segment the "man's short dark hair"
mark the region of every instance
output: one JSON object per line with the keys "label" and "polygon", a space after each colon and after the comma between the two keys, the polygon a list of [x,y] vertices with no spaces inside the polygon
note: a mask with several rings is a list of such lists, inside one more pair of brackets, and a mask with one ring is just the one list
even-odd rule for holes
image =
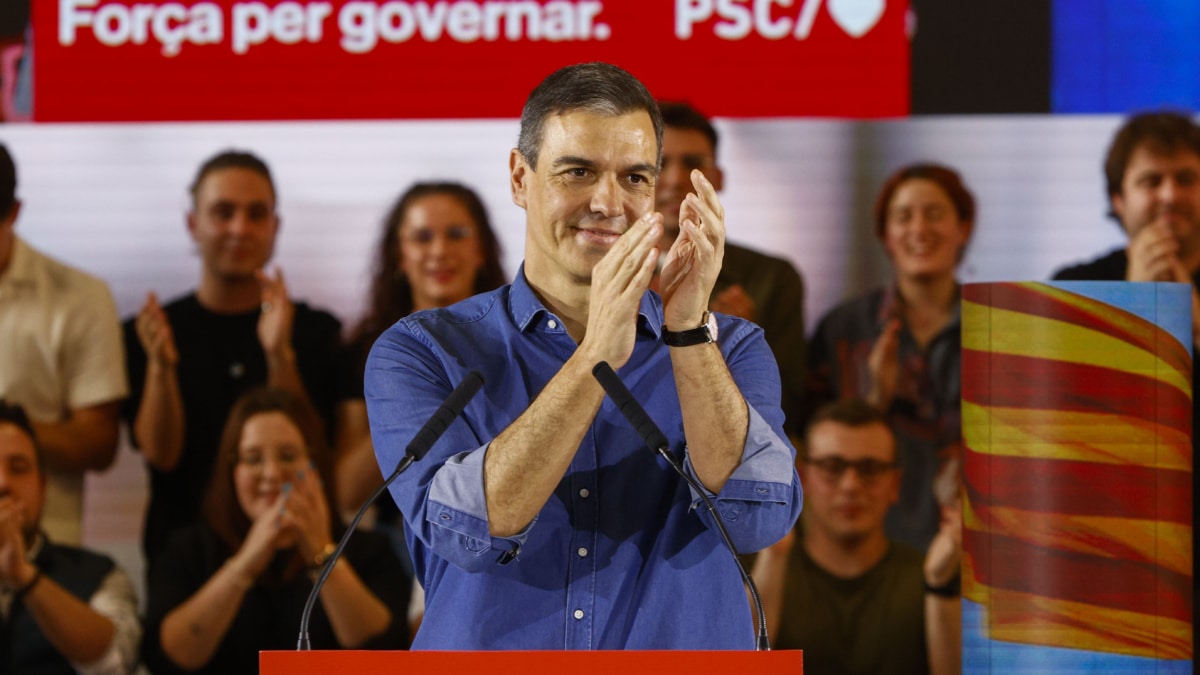
{"label": "man's short dark hair", "polygon": [[44,475],[44,458],[31,422],[22,406],[8,403],[5,399],[0,398],[0,423],[9,423],[21,429],[29,438],[33,447],[40,473]]}
{"label": "man's short dark hair", "polygon": [[659,101],[659,107],[665,126],[671,128],[697,131],[705,135],[711,146],[715,158],[719,140],[717,131],[708,118],[689,103],[674,101]]}
{"label": "man's short dark hair", "polygon": [[1128,119],[1115,135],[1107,153],[1104,166],[1107,193],[1110,197],[1121,193],[1124,179],[1130,159],[1137,148],[1144,146],[1152,153],[1158,155],[1169,155],[1181,151],[1188,151],[1200,157],[1200,128],[1188,113],[1164,110],[1140,113]]}
{"label": "man's short dark hair", "polygon": [[894,435],[884,413],[862,399],[844,399],[831,402],[819,407],[808,421],[805,432],[805,441],[797,449],[802,461],[807,459],[807,447],[809,438],[817,425],[826,422],[834,422],[852,428],[862,428],[877,424],[881,425],[887,429],[894,442]]}
{"label": "man's short dark hair", "polygon": [[547,76],[529,95],[522,112],[518,149],[525,161],[535,170],[543,134],[545,120],[552,115],[576,111],[615,116],[643,110],[649,115],[655,132],[658,156],[656,165],[661,165],[663,121],[657,104],[644,85],[628,72],[616,66],[600,62],[589,62],[564,67]]}
{"label": "man's short dark hair", "polygon": [[272,200],[277,203],[276,188],[269,167],[261,158],[247,151],[229,149],[221,152],[208,159],[201,165],[189,190],[191,194],[193,207],[197,204],[199,190],[205,178],[210,174],[217,171],[234,168],[245,169],[260,174],[267,182],[270,188]]}
{"label": "man's short dark hair", "polygon": [[0,219],[9,216],[16,204],[16,190],[17,180],[15,163],[6,145],[0,142]]}

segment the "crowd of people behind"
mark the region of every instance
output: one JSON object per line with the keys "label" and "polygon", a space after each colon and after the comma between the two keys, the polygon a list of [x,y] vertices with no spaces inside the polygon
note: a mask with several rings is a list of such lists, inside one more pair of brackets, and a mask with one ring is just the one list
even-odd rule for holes
{"label": "crowd of people behind", "polygon": [[[190,187],[189,232],[199,256],[201,274],[192,293],[162,301],[150,292],[138,313],[121,323],[105,282],[35,251],[14,232],[20,211],[15,162],[0,145],[0,626],[0,672],[81,672],[257,672],[258,650],[294,648],[300,611],[313,581],[345,529],[342,514],[353,513],[383,480],[368,425],[363,376],[372,346],[384,331],[408,314],[451,305],[507,284],[499,243],[479,196],[455,182],[418,183],[403,193],[383,220],[364,317],[347,331],[333,314],[292,297],[282,270],[268,271],[279,230],[275,185],[268,164],[249,151],[224,150],[203,163]],[[786,432],[796,447],[806,506],[795,530],[752,562],[776,648],[803,649],[808,673],[955,673],[960,646],[961,466],[959,264],[971,238],[978,210],[970,189],[950,165],[923,163],[898,168],[881,187],[873,210],[875,235],[892,263],[892,283],[835,307],[805,336],[803,276],[784,259],[728,242],[708,309],[759,324],[779,368]],[[1105,164],[1112,214],[1129,236],[1129,246],[1089,265],[1063,269],[1060,278],[1200,283],[1200,128],[1185,114],[1158,112],[1134,116],[1117,133]],[[423,565],[414,566],[397,506],[385,496],[370,527],[357,533],[320,594],[310,631],[316,649],[404,649],[422,620]],[[142,545],[147,567],[143,616],[129,578],[106,557],[80,548],[83,475],[112,465],[122,422],[151,476]],[[654,203],[663,216],[660,252],[673,248],[696,169],[716,191],[722,188],[717,132],[707,118],[685,103],[660,103],[664,129]]]}

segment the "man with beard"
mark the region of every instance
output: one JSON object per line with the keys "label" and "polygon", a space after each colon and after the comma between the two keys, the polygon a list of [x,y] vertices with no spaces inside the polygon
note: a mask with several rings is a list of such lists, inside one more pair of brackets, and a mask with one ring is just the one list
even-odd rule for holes
{"label": "man with beard", "polygon": [[135,668],[141,631],[135,594],[129,579],[108,557],[51,541],[38,527],[47,492],[44,460],[31,425],[22,408],[0,401],[0,628],[0,673],[129,673]]}

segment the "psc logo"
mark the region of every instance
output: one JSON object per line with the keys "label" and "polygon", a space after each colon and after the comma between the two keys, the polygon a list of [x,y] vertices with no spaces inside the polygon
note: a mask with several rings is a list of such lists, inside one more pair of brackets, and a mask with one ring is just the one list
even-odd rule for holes
{"label": "psc logo", "polygon": [[741,40],[753,33],[770,40],[778,40],[790,37],[799,40],[808,38],[820,9],[824,5],[832,21],[853,39],[862,37],[878,24],[886,8],[886,0],[675,0],[675,36],[681,40],[691,39],[695,24],[707,22],[715,16],[721,19],[712,26],[715,36],[727,40]]}

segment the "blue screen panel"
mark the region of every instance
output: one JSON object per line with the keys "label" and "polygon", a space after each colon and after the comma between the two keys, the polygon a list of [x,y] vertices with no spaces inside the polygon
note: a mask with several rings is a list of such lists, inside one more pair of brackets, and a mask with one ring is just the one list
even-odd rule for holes
{"label": "blue screen panel", "polygon": [[1200,109],[1200,3],[1195,0],[1053,0],[1051,111],[1058,113],[1120,113],[1162,107]]}

